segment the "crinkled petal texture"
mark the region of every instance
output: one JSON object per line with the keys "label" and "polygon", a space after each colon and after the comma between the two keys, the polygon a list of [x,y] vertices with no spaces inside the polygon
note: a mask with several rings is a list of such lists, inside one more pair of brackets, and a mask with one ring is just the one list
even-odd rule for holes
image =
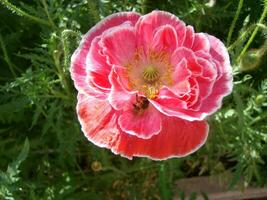
{"label": "crinkled petal texture", "polygon": [[175,16],[169,13],[161,11],[154,11],[146,15],[142,16],[134,12],[123,12],[112,15],[102,20],[83,37],[79,47],[72,56],[70,73],[78,93],[77,113],[84,133],[89,140],[98,146],[107,148],[114,152],[130,159],[135,156],[160,160],[175,157],[183,157],[195,151],[205,143],[208,135],[208,125],[205,118],[221,107],[222,99],[232,91],[232,71],[228,53],[224,45],[219,39],[205,33],[195,33],[192,26],[187,26]]}
{"label": "crinkled petal texture", "polygon": [[183,157],[197,150],[201,146],[203,145],[207,138],[208,134],[208,124],[204,121],[197,121],[191,122],[177,118],[161,115],[162,124],[162,128],[159,133],[148,139],[144,139],[140,137],[130,134],[122,130],[118,124],[118,117],[120,114],[116,112],[107,101],[94,98],[87,95],[78,93],[78,99],[77,110],[79,119],[81,123],[83,132],[84,132],[86,137],[95,144],[101,147],[105,147],[111,149],[115,154],[119,154],[130,159],[134,156],[147,157],[156,160],[160,160],[173,157]]}

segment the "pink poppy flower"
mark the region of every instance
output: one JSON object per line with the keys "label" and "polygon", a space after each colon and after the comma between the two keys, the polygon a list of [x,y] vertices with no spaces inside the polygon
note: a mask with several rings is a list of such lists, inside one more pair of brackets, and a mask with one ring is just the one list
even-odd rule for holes
{"label": "pink poppy flower", "polygon": [[228,54],[224,45],[219,39],[205,33],[195,33],[192,26],[186,26],[184,22],[168,12],[154,11],[143,16],[133,12],[123,12],[114,14],[105,18],[90,30],[83,38],[78,49],[74,53],[71,60],[71,75],[78,93],[77,113],[85,136],[96,145],[110,149],[114,153],[130,159],[135,156],[146,157],[156,160],[160,160],[175,157],[183,157],[199,149],[206,141],[209,129],[205,118],[221,107],[223,97],[229,94],[232,89],[232,72]]}

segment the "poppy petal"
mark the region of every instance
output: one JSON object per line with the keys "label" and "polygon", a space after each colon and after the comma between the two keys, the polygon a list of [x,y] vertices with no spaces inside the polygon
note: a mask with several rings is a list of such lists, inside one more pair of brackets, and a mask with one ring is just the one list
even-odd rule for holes
{"label": "poppy petal", "polygon": [[162,124],[162,131],[158,134],[153,136],[149,139],[142,139],[128,134],[123,132],[119,135],[117,139],[116,144],[112,149],[114,153],[120,154],[130,159],[134,156],[145,157],[155,160],[164,160],[169,158],[178,157],[183,157],[188,155],[194,152],[202,146],[205,142],[207,138],[208,134],[208,126],[207,122],[203,121],[197,121],[191,122],[172,117],[164,117]]}
{"label": "poppy petal", "polygon": [[[83,37],[78,49],[77,48],[71,58],[71,65],[70,70],[71,76],[74,82],[75,87],[79,90],[84,92],[90,95],[94,95],[94,91],[89,87],[86,79],[87,75],[86,66],[86,58],[88,53],[91,46],[92,40],[96,37],[100,35],[106,30],[112,27],[117,26],[128,21],[132,23],[133,25],[136,23],[140,16],[138,13],[132,12],[120,12],[122,13],[117,13],[109,16],[104,19],[95,26],[88,31]],[[104,96],[106,95],[102,95],[102,97]]]}

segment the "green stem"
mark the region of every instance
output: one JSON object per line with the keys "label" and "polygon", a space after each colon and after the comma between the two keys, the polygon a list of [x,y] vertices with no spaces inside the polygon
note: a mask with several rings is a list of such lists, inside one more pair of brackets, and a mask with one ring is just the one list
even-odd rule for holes
{"label": "green stem", "polygon": [[65,75],[65,74],[60,64],[59,57],[59,55],[54,55],[54,60],[55,64],[58,74],[60,80],[63,88],[64,88],[67,94],[70,99],[72,98],[70,87]]}
{"label": "green stem", "polygon": [[3,52],[4,57],[3,57],[7,64],[11,73],[12,73],[13,77],[16,78],[16,76],[17,76],[12,63],[11,62],[7,53],[5,45],[2,38],[2,36],[0,33],[0,45]]}
{"label": "green stem", "polygon": [[228,33],[227,42],[227,46],[229,46],[229,43],[230,45],[232,35],[237,21],[241,11],[243,4],[243,0],[240,0],[238,6],[237,10],[234,17],[233,21],[230,27],[230,29]]}
{"label": "green stem", "polygon": [[68,30],[66,30],[62,31],[61,38],[62,38],[62,42],[64,54],[64,67],[67,68],[69,67],[70,59],[70,55],[69,40],[68,42],[69,36],[71,36],[72,35],[78,38],[81,36],[76,32],[71,30],[66,29]]}
{"label": "green stem", "polygon": [[243,32],[241,36],[239,36],[235,42],[230,45],[230,46],[226,49],[231,50],[244,39],[247,34],[248,34],[257,26],[261,29],[265,30],[266,31],[267,29],[265,25],[261,24],[257,24],[259,23],[251,25],[248,29],[247,27],[247,30]]}
{"label": "green stem", "polygon": [[53,21],[49,13],[47,4],[45,0],[40,1],[42,2],[43,6],[49,21],[50,25],[56,30],[58,29],[54,22]]}
{"label": "green stem", "polygon": [[[253,32],[246,45],[245,46],[237,59],[238,62],[246,52],[250,45],[254,39],[260,27],[258,26],[257,25]],[[264,8],[264,10],[257,24],[262,24],[264,19],[265,19],[267,12],[267,3],[265,3]]]}
{"label": "green stem", "polygon": [[6,0],[1,0],[1,3],[7,8],[13,12],[20,16],[23,16],[29,19],[38,23],[43,24],[41,25],[51,26],[51,24],[45,20],[42,19],[35,16],[31,15],[20,9],[15,6]]}
{"label": "green stem", "polygon": [[267,119],[267,112],[264,112],[264,113],[257,117],[252,121],[249,123],[249,126],[251,126],[260,121],[265,119],[266,117]]}

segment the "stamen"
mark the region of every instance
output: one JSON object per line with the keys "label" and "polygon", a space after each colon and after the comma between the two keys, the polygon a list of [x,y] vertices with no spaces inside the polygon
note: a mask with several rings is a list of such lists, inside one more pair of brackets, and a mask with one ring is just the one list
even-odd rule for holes
{"label": "stamen", "polygon": [[173,68],[170,62],[170,57],[167,52],[162,51],[160,52],[150,49],[145,53],[143,47],[139,47],[136,51],[131,61],[124,66],[126,67],[125,76],[128,80],[128,87],[132,89],[137,90],[142,94],[146,96],[147,99],[152,99],[156,98],[159,92],[160,88],[164,85],[169,85],[167,86],[173,85],[172,75],[173,73]]}

